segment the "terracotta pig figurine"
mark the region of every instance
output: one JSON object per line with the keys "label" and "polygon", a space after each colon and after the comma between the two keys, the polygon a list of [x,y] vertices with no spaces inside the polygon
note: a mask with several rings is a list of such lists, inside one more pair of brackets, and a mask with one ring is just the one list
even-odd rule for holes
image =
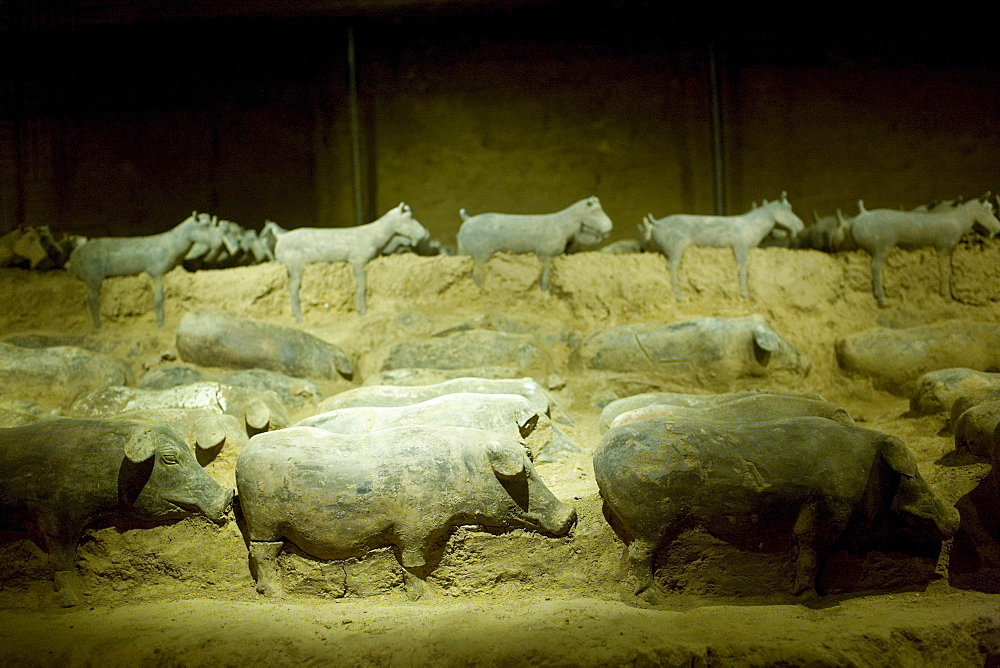
{"label": "terracotta pig figurine", "polygon": [[457,235],[458,255],[470,255],[475,263],[473,278],[478,285],[481,281],[480,268],[495,252],[536,253],[543,264],[539,287],[544,291],[548,291],[551,259],[564,252],[571,242],[589,246],[601,243],[613,230],[613,223],[603,210],[597,197],[591,197],[580,201],[556,213],[537,215],[520,215],[493,213],[485,213],[469,217],[463,208],[460,213],[463,220]]}
{"label": "terracotta pig figurine", "polygon": [[522,445],[512,439],[480,430],[450,427],[403,427],[357,436],[346,436],[310,427],[296,427],[254,436],[237,461],[236,482],[247,526],[251,565],[257,573],[257,591],[269,595],[279,590],[276,559],[287,540],[309,555],[328,560],[363,556],[373,548],[389,545],[397,547],[408,596],[413,600],[425,595],[429,556],[435,544],[455,525],[480,525],[504,528],[529,528],[557,536],[565,535],[577,519],[574,508],[559,501],[539,478]]}
{"label": "terracotta pig figurine", "polygon": [[611,423],[611,428],[652,418],[697,418],[715,421],[759,422],[793,417],[808,416],[822,417],[846,424],[854,424],[853,419],[845,409],[831,402],[801,397],[782,395],[756,394],[713,406],[697,407],[662,405],[653,405],[635,409],[618,415]]}
{"label": "terracotta pig figurine", "polygon": [[186,444],[167,425],[130,420],[56,418],[36,421],[23,426],[0,430],[0,518],[7,522],[18,517],[37,527],[43,538],[54,573],[54,586],[64,607],[80,602],[74,584],[76,546],[88,525],[98,517],[123,515],[162,520],[181,518],[197,512],[216,522],[222,522],[232,499],[232,490],[223,489],[201,468]]}
{"label": "terracotta pig figurine", "polygon": [[610,429],[594,454],[594,471],[609,522],[628,545],[627,554],[636,583],[635,593],[656,601],[653,577],[654,551],[670,545],[684,530],[699,526],[715,537],[745,550],[794,539],[798,548],[792,592],[797,595],[814,590],[827,552],[853,521],[867,523],[887,513],[939,541],[952,537],[959,526],[958,511],[944,503],[920,476],[913,456],[896,437],[818,417],[800,417],[769,422],[749,423],[667,418],[650,419]]}
{"label": "terracotta pig figurine", "polygon": [[365,292],[365,267],[368,262],[380,254],[396,252],[402,247],[413,247],[430,236],[427,230],[413,217],[410,207],[403,202],[377,220],[366,225],[344,228],[300,228],[278,234],[274,250],[275,259],[287,267],[289,274],[289,287],[292,313],[296,321],[302,320],[299,292],[303,274],[306,264],[320,262],[346,262],[351,265],[356,281],[356,306],[359,314],[364,314],[366,309]]}

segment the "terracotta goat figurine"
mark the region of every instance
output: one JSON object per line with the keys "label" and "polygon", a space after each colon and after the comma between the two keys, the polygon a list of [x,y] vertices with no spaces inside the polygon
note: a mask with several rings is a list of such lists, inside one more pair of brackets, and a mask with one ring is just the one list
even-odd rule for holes
{"label": "terracotta goat figurine", "polygon": [[163,297],[163,276],[183,261],[192,248],[199,244],[207,250],[217,249],[224,244],[233,244],[232,240],[227,239],[214,218],[193,212],[191,216],[169,231],[156,235],[137,237],[95,237],[72,251],[68,264],[71,272],[87,286],[89,307],[95,329],[101,326],[99,299],[102,282],[106,277],[134,275],[144,272],[152,278],[154,303],[157,326],[164,326]]}

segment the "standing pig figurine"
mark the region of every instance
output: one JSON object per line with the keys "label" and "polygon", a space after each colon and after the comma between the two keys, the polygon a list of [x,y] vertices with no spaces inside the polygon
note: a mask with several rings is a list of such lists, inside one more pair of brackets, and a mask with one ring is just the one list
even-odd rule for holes
{"label": "standing pig figurine", "polygon": [[474,429],[443,427],[403,427],[348,437],[312,427],[295,427],[254,436],[237,461],[236,472],[237,489],[247,526],[251,566],[257,573],[257,591],[270,596],[280,590],[275,560],[288,540],[313,557],[330,560],[364,556],[368,550],[388,545],[397,547],[408,596],[413,600],[425,595],[429,555],[434,544],[456,525],[479,525],[508,528],[525,527],[562,537],[576,521],[575,509],[559,501],[539,478],[522,445],[507,437]]}
{"label": "standing pig figurine", "polygon": [[540,286],[543,291],[548,291],[551,259],[555,256],[564,253],[571,242],[587,245],[595,245],[602,242],[612,231],[613,225],[609,217],[605,214],[597,197],[591,197],[580,201],[556,213],[540,215],[517,215],[493,213],[485,213],[470,217],[462,209],[460,213],[463,220],[457,235],[459,255],[470,255],[475,263],[473,276],[477,284],[481,282],[480,268],[495,252],[536,253],[543,264]]}
{"label": "standing pig figurine", "polygon": [[97,517],[123,515],[158,520],[178,519],[197,512],[216,522],[222,522],[232,499],[232,490],[224,490],[200,467],[185,442],[166,425],[139,421],[110,419],[60,418],[35,421],[20,427],[0,430],[0,518],[24,517],[40,530],[54,573],[54,586],[64,607],[80,603],[73,582],[77,544],[87,526]]}
{"label": "standing pig figurine", "polygon": [[595,476],[605,507],[605,516],[628,545],[627,553],[636,582],[635,593],[655,602],[653,560],[656,549],[669,546],[684,530],[701,526],[712,536],[746,550],[783,543],[794,536],[797,549],[793,595],[814,591],[826,552],[854,521],[867,524],[884,515],[939,541],[952,537],[959,527],[958,512],[940,499],[920,475],[913,456],[898,439],[888,435],[818,417],[800,417],[768,422],[719,422],[694,418],[654,418],[609,429],[594,455]]}

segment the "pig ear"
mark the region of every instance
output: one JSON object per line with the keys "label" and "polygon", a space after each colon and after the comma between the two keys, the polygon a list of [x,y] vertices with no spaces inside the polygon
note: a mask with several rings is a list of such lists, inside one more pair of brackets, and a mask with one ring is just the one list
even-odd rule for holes
{"label": "pig ear", "polygon": [[887,464],[894,470],[903,475],[909,478],[914,478],[918,474],[916,462],[911,452],[906,448],[902,442],[895,438],[890,437],[883,443],[882,455]]}
{"label": "pig ear", "polygon": [[199,448],[207,450],[219,446],[226,438],[226,432],[224,424],[219,420],[219,416],[205,416],[197,420],[195,425],[196,437],[196,443]]}
{"label": "pig ear", "polygon": [[246,409],[245,414],[246,423],[255,430],[262,430],[266,428],[271,418],[270,410],[263,401],[258,399],[250,402]]}
{"label": "pig ear", "polygon": [[494,440],[489,443],[487,450],[490,463],[497,476],[504,478],[511,478],[523,472],[524,468],[525,451],[521,445],[515,442],[505,443]]}
{"label": "pig ear", "polygon": [[535,430],[539,420],[539,416],[537,412],[527,407],[517,411],[516,420],[519,428],[520,436],[526,437]]}
{"label": "pig ear", "polygon": [[781,341],[776,333],[766,328],[760,327],[756,327],[753,331],[753,351],[756,361],[762,366],[767,366],[770,360],[771,354],[779,349]]}
{"label": "pig ear", "polygon": [[134,463],[139,463],[148,459],[154,454],[156,447],[156,433],[152,426],[138,428],[134,431],[124,446],[124,453],[129,460]]}

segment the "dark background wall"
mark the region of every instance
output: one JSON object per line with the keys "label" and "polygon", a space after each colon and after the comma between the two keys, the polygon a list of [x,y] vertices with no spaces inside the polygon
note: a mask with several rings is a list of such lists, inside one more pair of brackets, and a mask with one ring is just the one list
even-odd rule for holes
{"label": "dark background wall", "polygon": [[636,1],[513,3],[450,2],[152,3],[98,0],[52,5],[9,0],[0,9],[5,104],[0,112],[0,226],[41,225],[87,235],[148,234],[166,230],[196,208],[256,229],[268,218],[288,227],[352,225],[356,222],[346,54],[347,29],[355,30],[359,89],[362,219],[367,222],[404,199],[435,235],[452,242],[460,208],[527,213],[556,210],[596,193],[616,223],[616,238],[632,235],[643,214],[712,213],[715,208],[709,54],[715,48],[722,117],[724,205],[729,214],[785,191],[801,216],[853,210],[858,197],[872,206],[908,206],[1000,188],[1000,51],[986,22],[897,25],[890,31],[830,20],[821,27],[739,13]]}

